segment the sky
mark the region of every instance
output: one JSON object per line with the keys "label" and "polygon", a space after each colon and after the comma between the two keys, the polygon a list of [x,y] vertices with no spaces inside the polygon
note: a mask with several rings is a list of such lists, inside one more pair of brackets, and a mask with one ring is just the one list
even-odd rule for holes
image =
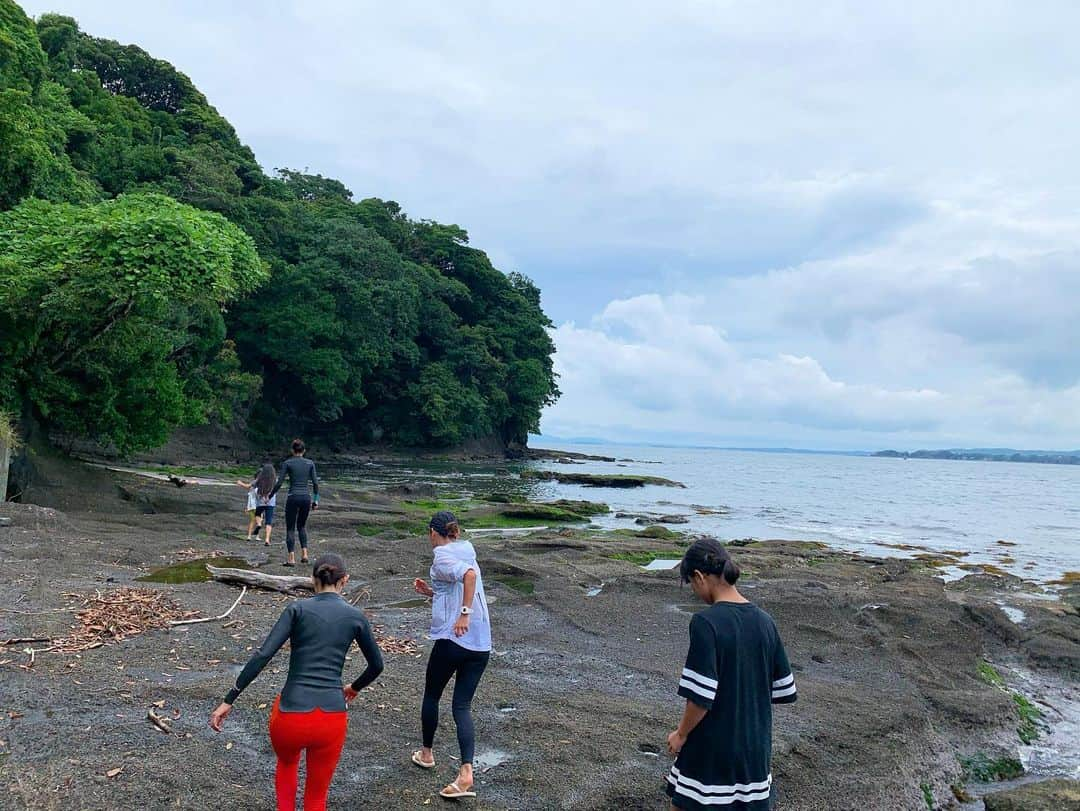
{"label": "sky", "polygon": [[632,441],[848,449],[990,446],[1080,448],[1080,50],[1075,44],[1080,5],[1070,2],[736,2],[692,0],[519,3],[360,2],[356,0],[31,0],[27,13],[69,13],[91,34],[137,44],[187,73],[253,149],[264,168],[290,167],[340,178],[357,196],[396,199],[412,216],[460,224],[502,270],[523,272],[538,282],[553,329],[562,398],[543,415],[544,434]]}

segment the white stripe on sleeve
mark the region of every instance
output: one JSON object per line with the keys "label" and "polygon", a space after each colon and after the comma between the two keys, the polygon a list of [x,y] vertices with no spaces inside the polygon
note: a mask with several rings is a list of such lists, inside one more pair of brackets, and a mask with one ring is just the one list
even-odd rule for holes
{"label": "white stripe on sleeve", "polygon": [[682,673],[682,677],[692,680],[705,687],[711,688],[715,691],[718,687],[718,681],[714,679],[705,676],[694,671],[689,668],[684,667]]}
{"label": "white stripe on sleeve", "polygon": [[693,682],[686,679],[681,679],[679,683],[679,687],[685,688],[711,701],[715,698],[715,690],[708,690]]}

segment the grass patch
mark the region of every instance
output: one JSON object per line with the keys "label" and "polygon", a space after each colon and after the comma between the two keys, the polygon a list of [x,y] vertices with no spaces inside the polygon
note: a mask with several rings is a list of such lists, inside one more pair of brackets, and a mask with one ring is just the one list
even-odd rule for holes
{"label": "grass patch", "polygon": [[185,561],[157,569],[146,575],[136,578],[137,581],[171,584],[177,584],[208,581],[212,578],[206,568],[208,564],[216,567],[250,569],[250,565],[245,559],[232,557],[207,557]]}
{"label": "grass patch", "polygon": [[531,579],[526,577],[511,575],[500,575],[492,578],[494,581],[505,585],[517,592],[527,595],[532,595],[535,591],[535,582]]}
{"label": "grass patch", "polygon": [[935,806],[933,794],[931,786],[925,782],[921,782],[920,787],[924,801],[929,811],[934,811]]}
{"label": "grass patch", "polygon": [[1061,578],[1049,582],[1053,585],[1069,585],[1080,584],[1080,572],[1074,571],[1068,571],[1063,574]]}
{"label": "grass patch", "polygon": [[406,499],[403,503],[411,507],[426,511],[434,512],[442,510],[452,510],[455,508],[460,509],[466,504],[460,499],[453,499],[448,497],[440,499]]}
{"label": "grass patch", "polygon": [[1039,722],[1042,717],[1042,712],[1029,699],[1017,692],[1013,692],[1012,698],[1017,708],[1020,721],[1017,731],[1021,740],[1025,745],[1029,745],[1040,736],[1040,727]]}
{"label": "grass patch", "polygon": [[388,528],[382,525],[362,524],[357,527],[357,533],[362,536],[367,537],[376,536]]}
{"label": "grass patch", "polygon": [[508,516],[501,513],[489,513],[469,517],[463,520],[463,525],[466,530],[470,528],[481,529],[511,529],[537,526],[538,517],[531,517],[521,518]]}
{"label": "grass patch", "polygon": [[1004,678],[989,662],[981,661],[977,665],[977,670],[979,678],[986,683],[994,687],[1003,688],[1005,684]]}
{"label": "grass patch", "polygon": [[989,783],[1015,779],[1025,774],[1022,764],[1016,759],[1011,757],[992,758],[985,753],[980,752],[968,757],[959,759],[959,764],[963,772],[965,780],[972,780],[983,783]]}

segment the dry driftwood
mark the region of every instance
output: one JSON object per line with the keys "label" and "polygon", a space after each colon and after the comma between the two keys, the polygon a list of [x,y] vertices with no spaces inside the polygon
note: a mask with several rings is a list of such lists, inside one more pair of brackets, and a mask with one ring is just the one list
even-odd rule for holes
{"label": "dry driftwood", "polygon": [[174,626],[200,623],[226,619],[238,605],[246,594],[247,586],[243,586],[240,594],[234,602],[226,612],[216,617],[212,617],[191,619],[174,620],[170,621],[170,625]]}
{"label": "dry driftwood", "polygon": [[147,719],[163,733],[171,733],[172,731],[169,721],[155,712],[153,708],[148,709]]}
{"label": "dry driftwood", "polygon": [[287,593],[299,590],[314,591],[312,577],[272,575],[251,570],[232,568],[221,568],[207,565],[207,569],[213,579],[220,582],[237,584],[253,588],[270,590]]}

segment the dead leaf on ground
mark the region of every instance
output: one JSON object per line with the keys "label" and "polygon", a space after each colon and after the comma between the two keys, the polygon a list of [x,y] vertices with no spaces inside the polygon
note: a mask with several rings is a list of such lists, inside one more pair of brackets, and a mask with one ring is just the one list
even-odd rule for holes
{"label": "dead leaf on ground", "polygon": [[120,774],[123,770],[123,767],[117,767],[107,771],[104,775],[108,778],[113,778]]}

